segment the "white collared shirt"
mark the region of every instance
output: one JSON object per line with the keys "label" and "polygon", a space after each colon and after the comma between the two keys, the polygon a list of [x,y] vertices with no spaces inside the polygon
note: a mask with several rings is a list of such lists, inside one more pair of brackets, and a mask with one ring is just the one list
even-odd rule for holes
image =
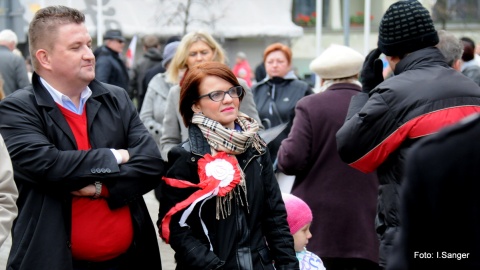
{"label": "white collared shirt", "polygon": [[[45,87],[56,103],[74,113],[81,115],[83,112],[85,104],[88,99],[92,94],[91,89],[87,86],[82,92],[80,98],[80,103],[78,109],[70,98],[54,88],[46,81],[41,77],[39,77],[41,82]],[[121,164],[122,160],[120,153],[114,149],[110,149],[115,157],[117,164]]]}
{"label": "white collared shirt", "polygon": [[92,93],[91,89],[87,86],[82,92],[80,98],[80,103],[78,109],[76,106],[70,98],[54,88],[46,81],[41,77],[40,76],[40,81],[45,87],[56,103],[72,112],[77,113],[75,114],[82,115],[85,104],[88,99],[92,94]]}

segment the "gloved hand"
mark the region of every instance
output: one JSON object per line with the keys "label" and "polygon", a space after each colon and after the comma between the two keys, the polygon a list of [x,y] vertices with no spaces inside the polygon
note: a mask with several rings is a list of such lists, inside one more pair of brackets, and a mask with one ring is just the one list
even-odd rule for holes
{"label": "gloved hand", "polygon": [[361,73],[361,77],[362,89],[363,92],[368,93],[373,89],[379,84],[384,81],[383,74],[383,63],[379,56],[381,55],[381,51],[377,48],[373,50],[366,56]]}

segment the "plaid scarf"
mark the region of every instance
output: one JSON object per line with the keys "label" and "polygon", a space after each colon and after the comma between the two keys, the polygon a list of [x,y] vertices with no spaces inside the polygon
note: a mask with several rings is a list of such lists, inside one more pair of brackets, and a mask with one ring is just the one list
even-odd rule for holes
{"label": "plaid scarf", "polygon": [[[195,113],[191,122],[199,127],[211,148],[212,156],[219,152],[225,152],[232,155],[244,153],[252,145],[258,152],[262,152],[262,149],[266,147],[266,143],[261,139],[257,132],[259,129],[259,125],[254,119],[249,117],[245,114],[239,112],[235,121],[243,130],[239,131],[223,127],[220,123],[205,116],[201,113]],[[245,181],[245,176],[238,162],[238,168],[241,173],[241,179],[239,184],[224,197],[217,197],[216,202],[216,219],[228,217],[231,213],[231,199],[236,198],[237,204],[246,205],[248,210],[247,193]]]}
{"label": "plaid scarf", "polygon": [[249,117],[245,114],[239,112],[235,122],[239,124],[243,131],[239,131],[223,127],[219,122],[206,117],[201,113],[195,113],[192,119],[192,123],[197,125],[201,130],[209,145],[216,151],[222,151],[234,155],[243,153],[252,145],[259,153],[266,145],[264,141],[258,136],[259,125],[254,119]]}

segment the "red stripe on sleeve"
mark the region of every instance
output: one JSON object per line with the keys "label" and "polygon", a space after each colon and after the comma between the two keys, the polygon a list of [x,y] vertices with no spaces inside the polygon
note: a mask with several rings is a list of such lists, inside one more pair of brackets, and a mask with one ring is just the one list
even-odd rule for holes
{"label": "red stripe on sleeve", "polygon": [[407,122],[396,130],[389,136],[374,148],[355,162],[348,164],[353,167],[365,173],[371,173],[386,160],[390,154],[396,150],[406,138],[413,139],[423,137],[437,132],[441,129],[452,124],[456,123],[467,116],[480,111],[480,106],[472,106],[464,106],[452,107],[428,113],[417,117]]}

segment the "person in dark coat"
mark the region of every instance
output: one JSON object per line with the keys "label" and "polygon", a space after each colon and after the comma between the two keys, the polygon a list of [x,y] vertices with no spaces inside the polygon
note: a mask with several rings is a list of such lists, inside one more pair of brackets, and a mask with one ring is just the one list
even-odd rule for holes
{"label": "person in dark coat", "polygon": [[[101,82],[115,85],[128,91],[129,91],[129,77],[128,70],[123,60],[120,56],[125,45],[125,40],[120,30],[108,30],[104,36],[104,45],[98,48],[96,52],[95,78]],[[131,99],[132,97],[132,93],[130,93]]]}
{"label": "person in dark coat", "polygon": [[264,62],[263,61],[257,65],[254,72],[255,78],[256,83],[258,83],[265,79],[267,74],[266,73]]}
{"label": "person in dark coat", "polygon": [[144,53],[141,58],[137,61],[132,69],[131,68],[132,76],[130,82],[131,91],[134,91],[137,102],[137,109],[140,113],[142,107],[146,92],[143,84],[144,78],[148,69],[161,62],[163,58],[160,49],[160,45],[158,37],[154,35],[147,35],[142,38],[142,45]]}
{"label": "person in dark coat", "polygon": [[169,170],[163,180],[158,223],[162,238],[170,244],[174,251],[178,270],[202,270],[206,269],[253,270],[259,269],[298,270],[299,264],[295,254],[294,243],[287,221],[287,215],[279,187],[275,179],[265,143],[258,135],[259,125],[254,119],[238,111],[244,92],[243,88],[227,65],[211,61],[192,66],[183,79],[180,95],[180,111],[185,124],[188,128],[189,136],[187,142],[173,148],[168,155]]}
{"label": "person in dark coat", "polygon": [[478,178],[480,174],[480,144],[478,140],[480,134],[480,115],[476,114],[466,118],[456,125],[446,128],[438,133],[421,141],[413,147],[409,153],[406,163],[406,176],[400,194],[401,205],[400,214],[402,222],[392,253],[387,265],[387,270],[436,269],[456,269],[469,270],[480,269],[480,208],[480,199],[478,192],[480,185]]}
{"label": "person in dark coat", "polygon": [[284,123],[288,126],[272,141],[268,145],[272,163],[276,160],[278,149],[282,140],[288,137],[294,116],[294,111],[297,101],[304,97],[313,93],[311,87],[305,82],[298,79],[291,68],[292,54],[291,49],[286,45],[279,43],[274,43],[267,47],[264,52],[264,59],[267,75],[267,79],[263,80],[252,87],[254,99],[259,116],[265,129],[272,128]]}
{"label": "person in dark coat", "polygon": [[[156,64],[146,70],[145,75],[143,81],[143,88],[145,93],[147,92],[148,86],[148,85],[154,76],[158,74],[163,73],[167,70],[166,69],[163,64],[163,59],[162,62]],[[165,51],[166,46],[171,43],[173,42],[180,41],[182,37],[176,36],[172,36],[166,41],[164,49]],[[166,53],[164,51],[162,55]]]}
{"label": "person in dark coat", "polygon": [[[417,1],[397,1],[388,8],[381,21],[379,29],[378,48],[373,50],[367,55],[361,76],[362,80],[362,93],[352,98],[344,125],[337,132],[337,149],[343,161],[355,168],[366,173],[376,171],[380,182],[377,207],[376,230],[380,240],[380,266],[384,268],[391,251],[392,245],[401,224],[399,213],[399,193],[404,173],[404,167],[408,152],[419,139],[438,132],[440,129],[457,122],[471,114],[480,111],[480,87],[471,80],[449,66],[439,49],[435,47],[439,39],[429,12]],[[391,68],[395,75],[383,81],[382,73],[382,60],[378,58],[381,53],[385,54]],[[406,14],[399,18],[398,14]]]}
{"label": "person in dark coat", "polygon": [[293,125],[288,137],[282,141],[278,154],[278,169],[286,174],[296,176],[291,193],[305,200],[312,210],[315,221],[309,226],[313,236],[309,242],[308,249],[322,258],[326,269],[330,270],[345,269],[378,269],[378,252],[379,244],[374,227],[378,181],[375,173],[365,174],[350,167],[341,160],[336,149],[335,134],[344,122],[351,97],[362,92],[358,77],[364,58],[361,54],[348,47],[339,45],[331,45],[310,64],[310,69],[321,77],[322,92],[302,98],[296,105]]}
{"label": "person in dark coat", "polygon": [[32,85],[14,92],[0,103],[0,131],[11,157],[14,173],[14,179],[19,191],[17,202],[19,212],[12,229],[12,245],[7,264],[7,269],[31,270],[136,269],[161,269],[161,261],[155,229],[142,195],[146,194],[159,184],[164,171],[162,159],[154,141],[140,120],[134,106],[124,89],[95,80],[95,59],[91,49],[92,40],[85,25],[85,15],[78,10],[63,6],[50,6],[37,11],[30,24],[29,31],[30,42],[29,47],[35,69],[32,80]]}

